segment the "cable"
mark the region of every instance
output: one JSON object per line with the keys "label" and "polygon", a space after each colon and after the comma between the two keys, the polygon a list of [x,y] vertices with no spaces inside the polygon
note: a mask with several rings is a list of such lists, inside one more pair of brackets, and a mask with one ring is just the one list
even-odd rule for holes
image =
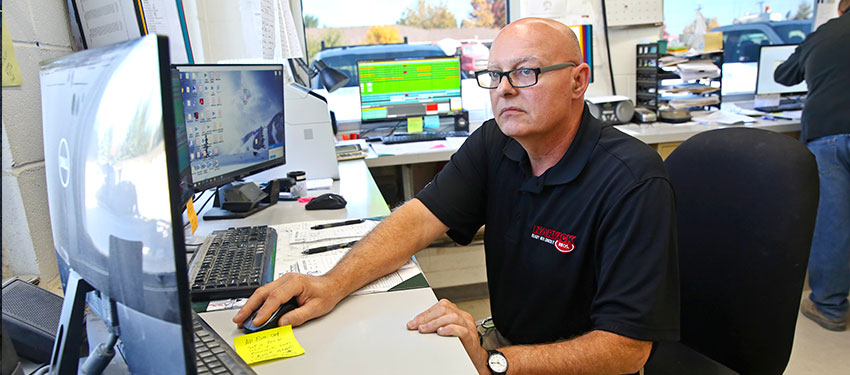
{"label": "cable", "polygon": [[49,364],[44,364],[36,369],[29,373],[29,375],[43,375],[47,373],[50,369]]}
{"label": "cable", "polygon": [[607,54],[608,65],[610,76],[610,80],[612,92],[612,95],[616,95],[616,90],[614,80],[613,68],[612,63],[610,50],[610,46],[608,33],[607,18],[607,13],[606,9],[605,0],[602,0],[602,9],[603,23],[603,27],[605,38],[605,43]]}

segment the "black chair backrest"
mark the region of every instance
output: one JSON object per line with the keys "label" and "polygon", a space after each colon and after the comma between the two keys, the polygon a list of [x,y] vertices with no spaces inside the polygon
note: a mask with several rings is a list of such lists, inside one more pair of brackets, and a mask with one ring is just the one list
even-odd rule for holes
{"label": "black chair backrest", "polygon": [[819,183],[815,158],[803,144],[789,136],[763,130],[747,128],[727,128],[700,133],[680,145],[664,162],[676,193],[678,222],[681,288],[681,335],[682,343],[742,374],[781,374],[786,367],[792,344],[818,204]]}

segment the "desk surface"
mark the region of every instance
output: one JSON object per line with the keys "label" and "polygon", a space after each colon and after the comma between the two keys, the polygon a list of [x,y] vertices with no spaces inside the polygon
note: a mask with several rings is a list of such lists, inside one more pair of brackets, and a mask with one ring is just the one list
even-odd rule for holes
{"label": "desk surface", "polygon": [[[437,299],[429,288],[425,288],[347,297],[329,314],[293,329],[294,335],[305,350],[305,354],[297,357],[258,364],[252,367],[259,374],[426,374],[477,374],[475,369],[458,338],[419,333],[407,330],[406,322],[435,303]],[[242,334],[231,321],[234,311],[227,310],[200,314],[232,347],[233,338]]]}
{"label": "desk surface", "polygon": [[[458,374],[476,374],[475,370],[458,338],[421,334],[406,329],[405,323],[438,301],[429,287],[400,291],[352,296],[345,299],[329,314],[294,329],[295,336],[307,353],[295,358],[267,362],[252,367],[259,374],[331,374],[354,373],[385,374],[433,373]],[[214,230],[235,226],[258,225],[271,225],[302,221],[387,216],[390,212],[363,160],[340,162],[340,180],[334,182],[330,190],[344,196],[349,203],[344,210],[305,211],[303,202],[281,202],[244,219],[201,221],[195,237],[205,236]],[[232,346],[233,338],[243,334],[231,321],[236,309],[201,313],[204,320]],[[256,181],[263,181],[285,175],[285,166],[253,176]],[[315,191],[316,195],[327,191]]]}
{"label": "desk surface", "polygon": [[[280,201],[276,204],[264,210],[243,219],[219,220],[206,220],[200,219],[203,214],[199,212],[199,224],[198,229],[192,238],[187,242],[200,243],[204,237],[213,231],[236,226],[263,225],[272,225],[303,221],[320,220],[330,220],[352,218],[382,217],[390,214],[389,209],[363,160],[339,162],[340,179],[333,182],[332,189],[309,191],[310,195],[318,195],[329,192],[337,193],[343,196],[348,202],[344,209],[336,210],[324,210],[308,211],[304,208],[305,204],[293,201]],[[286,165],[258,174],[251,178],[256,181],[264,181],[285,176],[287,171]]]}
{"label": "desk surface", "polygon": [[[800,120],[788,120],[778,119],[771,121],[756,118],[756,122],[744,125],[723,126],[719,125],[705,125],[694,122],[679,124],[672,124],[659,122],[648,124],[627,124],[615,126],[620,130],[648,144],[652,144],[683,141],[701,132],[728,127],[748,127],[757,128],[779,132],[792,132],[801,130]],[[368,167],[391,166],[443,161],[447,161],[458,148],[449,143],[443,148],[421,152],[408,153],[397,155],[377,155],[364,141],[359,140],[368,152],[365,160]],[[694,112],[694,117],[697,119],[709,113]]]}

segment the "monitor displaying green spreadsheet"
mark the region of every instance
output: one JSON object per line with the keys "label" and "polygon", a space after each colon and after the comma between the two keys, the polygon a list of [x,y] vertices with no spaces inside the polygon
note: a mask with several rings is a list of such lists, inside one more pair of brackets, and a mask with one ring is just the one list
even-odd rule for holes
{"label": "monitor displaying green spreadsheet", "polygon": [[460,58],[455,57],[406,60],[366,61],[358,61],[358,70],[361,105],[361,120],[365,122],[408,118],[409,117],[438,115],[443,116],[459,115],[462,111]]}

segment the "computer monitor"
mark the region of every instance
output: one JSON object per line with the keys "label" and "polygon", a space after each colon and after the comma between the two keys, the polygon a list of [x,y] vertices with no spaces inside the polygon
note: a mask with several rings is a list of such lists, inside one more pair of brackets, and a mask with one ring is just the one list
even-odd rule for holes
{"label": "computer monitor", "polygon": [[429,115],[449,116],[462,114],[462,108],[460,70],[460,57],[433,58],[401,60],[358,61],[357,66],[359,79],[362,122],[382,121]]}
{"label": "computer monitor", "polygon": [[174,65],[180,75],[182,101],[194,189],[199,192],[210,188],[222,186],[230,182],[285,163],[283,76],[283,64],[236,65],[230,64],[213,65]]}
{"label": "computer monitor", "polygon": [[760,47],[757,69],[756,95],[775,94],[801,94],[807,92],[807,86],[805,81],[793,86],[786,86],[774,81],[774,73],[777,67],[785,61],[795,50],[798,45],[765,45]]}
{"label": "computer monitor", "polygon": [[577,37],[582,56],[582,61],[590,66],[590,82],[593,83],[593,50],[592,25],[588,24],[582,25],[569,25],[570,29],[574,32]]}
{"label": "computer monitor", "polygon": [[136,40],[76,53],[43,63],[40,74],[42,102],[45,164],[49,211],[57,260],[65,276],[65,298],[52,361],[52,373],[77,373],[79,346],[82,334],[86,294],[93,290],[92,299],[109,301],[108,306],[91,306],[107,324],[120,326],[120,349],[131,373],[194,374],[196,370],[182,216],[182,206],[185,195],[180,186],[174,100],[166,37],[151,35]]}

